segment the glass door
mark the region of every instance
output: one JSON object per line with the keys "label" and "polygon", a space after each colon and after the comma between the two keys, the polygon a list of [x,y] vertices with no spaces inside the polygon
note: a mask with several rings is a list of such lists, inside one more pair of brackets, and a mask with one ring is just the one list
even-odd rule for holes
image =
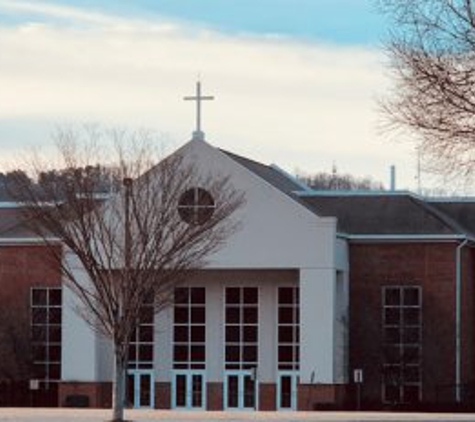
{"label": "glass door", "polygon": [[257,383],[253,371],[226,371],[225,384],[225,392],[224,397],[226,409],[235,410],[257,410]]}
{"label": "glass door", "polygon": [[286,372],[280,371],[278,377],[277,400],[277,406],[278,410],[297,410],[297,391],[298,375],[294,372]]}
{"label": "glass door", "polygon": [[154,408],[154,382],[153,371],[149,370],[129,370],[127,374],[127,392],[126,401],[129,407],[138,408]]}
{"label": "glass door", "polygon": [[175,371],[173,381],[173,400],[172,404],[173,408],[182,409],[206,409],[206,388],[204,372],[202,371]]}

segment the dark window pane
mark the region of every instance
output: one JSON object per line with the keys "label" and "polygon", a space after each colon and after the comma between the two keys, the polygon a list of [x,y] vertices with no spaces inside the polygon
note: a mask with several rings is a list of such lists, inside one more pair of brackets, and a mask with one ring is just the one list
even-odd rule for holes
{"label": "dark window pane", "polygon": [[398,328],[385,328],[384,332],[385,336],[384,335],[384,340],[386,344],[390,344],[392,343],[399,344],[401,341],[400,329]]}
{"label": "dark window pane", "polygon": [[293,350],[292,346],[279,346],[278,349],[278,360],[281,362],[292,362],[293,360]]}
{"label": "dark window pane", "polygon": [[184,375],[177,375],[176,378],[176,405],[179,407],[185,407],[186,405],[186,376]]}
{"label": "dark window pane", "polygon": [[48,312],[49,316],[49,323],[52,324],[61,324],[61,317],[62,311],[61,313],[61,308],[49,308]]}
{"label": "dark window pane", "polygon": [[397,364],[401,362],[402,357],[401,354],[401,350],[399,346],[385,346],[384,349],[384,354],[383,358],[385,363],[393,364]]}
{"label": "dark window pane", "polygon": [[187,307],[183,307],[175,306],[174,311],[174,322],[177,323],[188,323],[188,316],[189,310]]}
{"label": "dark window pane", "polygon": [[191,322],[196,324],[197,323],[205,323],[205,308],[200,306],[196,307],[192,307],[191,310]]}
{"label": "dark window pane", "polygon": [[34,288],[32,291],[32,305],[35,306],[46,306],[47,304],[47,293],[46,289],[42,288]]}
{"label": "dark window pane", "polygon": [[294,333],[293,326],[280,326],[278,330],[278,339],[279,343],[289,343],[293,342],[293,335]]}
{"label": "dark window pane", "polygon": [[283,408],[290,408],[291,406],[292,388],[292,378],[289,376],[281,376],[280,381],[280,407]]}
{"label": "dark window pane", "polygon": [[210,219],[213,214],[215,208],[211,207],[200,207],[196,209],[196,223],[199,224],[203,224]]}
{"label": "dark window pane", "polygon": [[205,360],[205,346],[197,346],[193,345],[192,347],[191,345],[191,355],[190,360],[196,362],[206,361]]}
{"label": "dark window pane", "polygon": [[205,288],[192,288],[191,293],[191,302],[194,304],[205,304]]}
{"label": "dark window pane", "polygon": [[257,304],[258,302],[258,289],[256,288],[244,288],[243,290],[244,298],[243,303],[248,304]]}
{"label": "dark window pane", "polygon": [[227,326],[226,329],[226,342],[240,342],[240,326]]}
{"label": "dark window pane", "polygon": [[294,289],[290,287],[286,288],[279,288],[278,293],[278,303],[281,304],[290,304],[294,303]]}
{"label": "dark window pane", "polygon": [[385,401],[391,403],[398,403],[401,401],[400,392],[400,388],[399,386],[389,385],[385,385],[384,391]]}
{"label": "dark window pane", "polygon": [[197,202],[200,206],[209,207],[215,206],[214,205],[214,201],[212,196],[205,190],[201,188],[197,188],[196,191]]}
{"label": "dark window pane", "polygon": [[130,345],[129,347],[128,356],[128,360],[131,361],[136,361],[137,359],[137,349],[135,345]]}
{"label": "dark window pane", "polygon": [[33,366],[33,378],[38,379],[45,379],[47,376],[47,364],[41,364],[35,363]]}
{"label": "dark window pane", "polygon": [[50,364],[49,367],[49,379],[52,380],[59,380],[61,377],[61,365],[59,364]]}
{"label": "dark window pane", "polygon": [[240,323],[240,308],[238,307],[227,307],[226,310],[226,324],[235,324]]}
{"label": "dark window pane", "polygon": [[140,314],[139,319],[141,324],[153,324],[154,320],[154,308],[151,306],[142,306],[140,310]]}
{"label": "dark window pane", "polygon": [[183,288],[176,288],[174,294],[175,292],[175,303],[178,304],[188,304],[189,293],[189,289],[185,287]]}
{"label": "dark window pane", "polygon": [[400,385],[401,377],[401,369],[399,365],[396,365],[392,366],[385,366],[383,369],[383,375],[384,383],[388,385]]}
{"label": "dark window pane", "polygon": [[62,302],[62,300],[61,289],[57,288],[53,289],[50,289],[49,292],[49,305],[52,306],[61,306]]}
{"label": "dark window pane", "polygon": [[419,325],[420,323],[420,308],[405,308],[403,310],[404,324],[407,325]]}
{"label": "dark window pane", "polygon": [[174,341],[177,342],[188,342],[189,340],[188,334],[189,328],[188,326],[175,326],[174,329]]}
{"label": "dark window pane", "polygon": [[398,287],[394,287],[396,288],[387,288],[384,290],[385,294],[384,301],[384,305],[397,306],[401,305],[400,288]]}
{"label": "dark window pane", "polygon": [[419,366],[406,366],[405,365],[403,374],[404,380],[404,382],[420,382],[420,370]]}
{"label": "dark window pane", "polygon": [[400,309],[398,308],[386,308],[384,311],[384,323],[387,325],[398,325],[401,323],[400,318]]}
{"label": "dark window pane", "polygon": [[420,327],[405,327],[403,333],[403,342],[407,344],[408,343],[418,343],[421,341],[420,336]]}
{"label": "dark window pane", "polygon": [[[45,326],[39,325],[41,326],[33,326],[32,329],[32,341],[35,342],[45,342],[47,338],[46,333],[47,335],[47,330],[46,326]],[[51,341],[55,341],[57,340],[53,340]]]}
{"label": "dark window pane", "polygon": [[226,303],[229,304],[239,304],[240,302],[240,288],[226,288]]}
{"label": "dark window pane", "polygon": [[32,346],[32,350],[33,360],[36,362],[43,362],[47,360],[47,350],[46,345],[43,344],[39,345],[34,345]]}
{"label": "dark window pane", "polygon": [[403,292],[404,304],[406,306],[418,306],[420,303],[420,289],[416,287],[411,287],[413,288],[405,288]]}
{"label": "dark window pane", "polygon": [[403,351],[403,358],[405,363],[418,363],[420,359],[420,350],[419,346],[414,346],[410,345],[412,346],[404,346]]}
{"label": "dark window pane", "polygon": [[229,362],[239,362],[240,359],[239,346],[226,346],[226,361]]}
{"label": "dark window pane", "polygon": [[243,360],[245,362],[257,362],[257,346],[246,346],[248,345],[244,346],[243,355],[244,353]]}
{"label": "dark window pane", "polygon": [[191,329],[191,341],[194,342],[205,342],[205,326],[192,326]]}
{"label": "dark window pane", "polygon": [[153,326],[143,326],[139,327],[139,340],[142,342],[153,342]]}
{"label": "dark window pane", "polygon": [[49,341],[52,342],[56,342],[60,343],[62,338],[61,326],[50,326],[49,329]]}
{"label": "dark window pane", "polygon": [[244,319],[244,323],[257,324],[258,320],[258,311],[257,307],[245,307],[243,313]]}
{"label": "dark window pane", "polygon": [[46,324],[47,322],[47,315],[46,308],[32,308],[31,313],[32,311],[32,323],[35,324]]}
{"label": "dark window pane", "polygon": [[245,326],[243,327],[244,337],[242,341],[250,343],[257,342],[258,332],[258,327],[256,326]]}
{"label": "dark window pane", "polygon": [[139,360],[142,361],[152,361],[153,359],[153,346],[151,345],[146,345],[140,344],[139,347]]}
{"label": "dark window pane", "polygon": [[179,362],[183,362],[188,361],[188,348],[187,346],[175,345],[174,348],[174,360]]}
{"label": "dark window pane", "polygon": [[52,362],[61,362],[61,347],[59,346],[50,346],[49,349],[49,361]]}
{"label": "dark window pane", "polygon": [[419,402],[420,394],[420,390],[419,386],[409,386],[405,385],[404,387],[403,385],[403,399],[405,403],[415,403]]}
{"label": "dark window pane", "polygon": [[290,307],[280,307],[278,311],[278,323],[281,324],[286,324],[293,323],[295,314],[294,309]]}

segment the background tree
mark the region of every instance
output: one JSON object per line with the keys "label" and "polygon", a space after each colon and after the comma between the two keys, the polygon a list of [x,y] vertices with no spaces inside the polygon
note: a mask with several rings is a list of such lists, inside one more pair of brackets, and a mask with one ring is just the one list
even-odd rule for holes
{"label": "background tree", "polygon": [[420,147],[427,169],[448,174],[469,176],[473,174],[475,154],[475,3],[471,0],[379,0],[380,7],[393,21],[391,41],[388,47],[393,79],[395,83],[393,92],[383,104],[383,110],[391,127],[407,129],[418,136]]}
{"label": "background tree", "polygon": [[361,190],[384,190],[384,187],[382,183],[375,181],[368,177],[362,178],[356,177],[350,174],[338,173],[337,167],[334,165],[331,173],[321,172],[309,175],[302,175],[296,176],[311,188],[317,190],[344,190],[348,191]]}
{"label": "background tree", "polygon": [[[77,311],[96,331],[112,340],[114,352],[113,420],[123,420],[123,413],[129,340],[136,327],[142,305],[154,298],[156,313],[171,303],[175,287],[194,271],[204,265],[208,256],[220,248],[239,223],[233,214],[243,202],[243,196],[233,188],[228,178],[204,177],[181,153],[176,153],[158,162],[152,145],[158,142],[146,133],[106,132],[90,128],[86,131],[60,130],[56,135],[59,160],[53,167],[61,169],[62,179],[58,184],[58,177],[49,177],[46,162],[35,155],[29,166],[34,185],[21,177],[14,180],[15,195],[25,206],[25,217],[33,230],[41,236],[62,270],[63,276],[81,304]],[[108,163],[114,170],[114,179],[124,181],[119,190],[105,200],[97,195],[103,181],[94,170],[97,162]],[[60,239],[65,248],[61,252],[56,246],[55,238]],[[105,140],[114,147],[101,149],[100,145]],[[192,208],[193,201],[198,201],[202,207]],[[88,275],[89,283],[83,280],[84,273]]]}

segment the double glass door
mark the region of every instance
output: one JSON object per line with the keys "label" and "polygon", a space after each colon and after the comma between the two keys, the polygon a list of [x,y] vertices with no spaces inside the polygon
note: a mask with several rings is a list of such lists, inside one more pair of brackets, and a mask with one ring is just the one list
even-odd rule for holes
{"label": "double glass door", "polygon": [[154,388],[154,378],[152,370],[128,370],[127,375],[127,390],[126,401],[129,407],[138,408],[154,408],[154,397],[155,393]]}
{"label": "double glass door", "polygon": [[255,372],[250,370],[241,370],[239,371],[226,371],[225,380],[225,392],[224,397],[226,409],[245,410],[257,410],[257,383],[255,379]]}
{"label": "double glass door", "polygon": [[206,405],[206,392],[204,371],[183,370],[183,371],[174,371],[172,396],[173,398],[172,407],[179,409],[205,409]]}

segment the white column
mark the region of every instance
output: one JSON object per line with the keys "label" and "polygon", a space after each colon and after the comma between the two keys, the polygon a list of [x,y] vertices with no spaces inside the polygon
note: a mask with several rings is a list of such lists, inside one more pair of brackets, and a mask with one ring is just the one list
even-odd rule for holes
{"label": "white column", "polygon": [[335,305],[335,269],[300,269],[300,375],[302,383],[312,383],[334,384],[334,327]]}
{"label": "white column", "polygon": [[207,382],[222,382],[223,377],[224,349],[223,351],[224,339],[224,288],[222,283],[209,283],[206,287],[206,358]]}
{"label": "white column", "polygon": [[74,292],[63,284],[62,333],[62,375],[61,377],[63,381],[94,381],[97,379],[96,372],[96,336],[92,328],[76,313],[76,308],[81,305]]}

